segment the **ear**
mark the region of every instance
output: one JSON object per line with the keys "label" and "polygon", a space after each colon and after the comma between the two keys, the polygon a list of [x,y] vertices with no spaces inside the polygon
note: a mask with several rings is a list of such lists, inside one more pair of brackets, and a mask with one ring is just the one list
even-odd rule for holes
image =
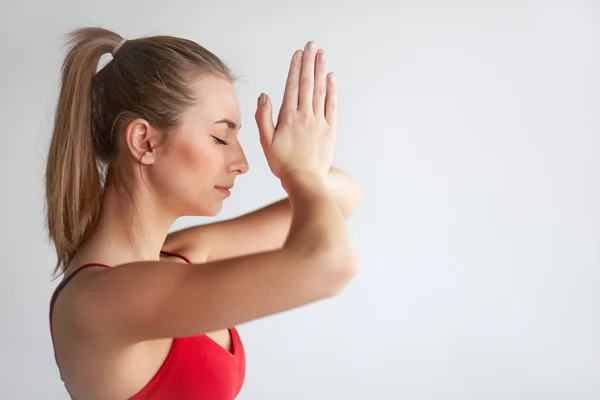
{"label": "ear", "polygon": [[127,126],[125,132],[125,138],[128,150],[133,157],[143,165],[149,165],[154,164],[156,157],[156,151],[160,137],[159,136],[159,132],[155,129],[144,119],[139,118],[130,122]]}

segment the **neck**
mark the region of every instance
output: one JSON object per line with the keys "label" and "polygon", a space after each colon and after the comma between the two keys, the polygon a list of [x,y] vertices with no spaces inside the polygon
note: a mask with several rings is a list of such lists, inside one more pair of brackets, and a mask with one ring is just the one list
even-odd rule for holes
{"label": "neck", "polygon": [[161,250],[168,233],[169,229],[177,217],[167,212],[148,191],[132,189],[130,192],[124,189],[119,190],[112,185],[106,188],[101,211],[96,226],[88,238],[82,245],[78,252],[82,259],[114,266],[137,261],[146,261],[159,260]]}

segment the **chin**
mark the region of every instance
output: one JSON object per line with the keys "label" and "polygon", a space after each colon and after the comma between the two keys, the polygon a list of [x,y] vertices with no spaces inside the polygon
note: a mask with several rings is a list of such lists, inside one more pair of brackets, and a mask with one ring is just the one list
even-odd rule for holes
{"label": "chin", "polygon": [[194,215],[199,216],[213,217],[218,215],[222,210],[222,202],[219,202],[211,205],[203,204],[201,208],[196,208]]}
{"label": "chin", "polygon": [[205,214],[205,216],[213,217],[218,215],[221,211],[221,208],[217,209],[219,210],[214,210],[213,212]]}

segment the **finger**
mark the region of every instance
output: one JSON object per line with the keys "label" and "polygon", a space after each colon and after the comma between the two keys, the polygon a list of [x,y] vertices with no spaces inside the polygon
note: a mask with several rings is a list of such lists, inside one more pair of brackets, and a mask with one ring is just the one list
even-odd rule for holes
{"label": "finger", "polygon": [[307,111],[312,109],[313,104],[314,84],[315,64],[316,46],[315,42],[311,41],[306,44],[302,61],[302,65],[300,75],[300,88],[298,109]]}
{"label": "finger", "polygon": [[330,72],[327,76],[327,84],[325,106],[325,117],[331,127],[335,129],[337,125],[337,87],[334,74]]}
{"label": "finger", "polygon": [[314,85],[313,106],[313,110],[316,116],[324,116],[325,112],[325,108],[324,110],[327,87],[326,77],[327,73],[327,55],[323,49],[319,49],[316,57]]}
{"label": "finger", "polygon": [[297,110],[298,106],[298,99],[300,80],[300,75],[302,62],[303,52],[302,50],[297,50],[294,54],[290,63],[290,66],[285,88],[281,111]]}
{"label": "finger", "polygon": [[260,141],[263,146],[272,144],[274,132],[275,130],[272,117],[272,111],[271,102],[266,94],[262,93],[259,97],[257,103],[257,109],[255,114],[255,118],[258,128],[260,136]]}

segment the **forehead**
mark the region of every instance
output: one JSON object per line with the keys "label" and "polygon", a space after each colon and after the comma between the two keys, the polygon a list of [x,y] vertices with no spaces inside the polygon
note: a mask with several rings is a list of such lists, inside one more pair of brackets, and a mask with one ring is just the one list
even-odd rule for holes
{"label": "forehead", "polygon": [[197,101],[195,105],[187,112],[199,119],[206,120],[212,123],[225,118],[232,120],[239,125],[240,123],[240,112],[238,100],[234,85],[225,78],[210,76],[205,76],[195,81],[192,86],[192,90]]}

